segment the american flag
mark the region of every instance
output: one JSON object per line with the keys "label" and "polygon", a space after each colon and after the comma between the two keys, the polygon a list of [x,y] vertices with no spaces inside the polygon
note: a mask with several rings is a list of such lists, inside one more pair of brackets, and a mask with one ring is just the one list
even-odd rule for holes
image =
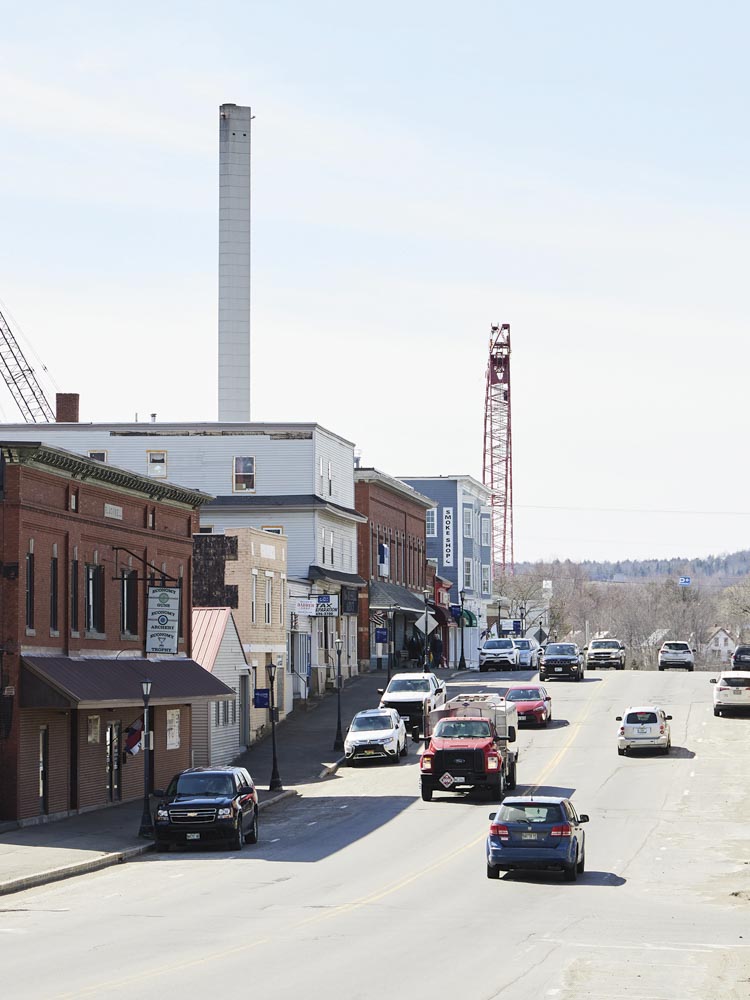
{"label": "american flag", "polygon": [[385,613],[378,611],[370,611],[370,622],[372,626],[383,628],[381,627],[385,627],[386,623]]}

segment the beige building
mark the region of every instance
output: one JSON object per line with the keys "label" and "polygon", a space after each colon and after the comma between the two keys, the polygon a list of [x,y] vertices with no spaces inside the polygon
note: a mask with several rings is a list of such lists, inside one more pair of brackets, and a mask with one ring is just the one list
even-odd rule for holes
{"label": "beige building", "polygon": [[250,671],[250,692],[248,734],[250,744],[265,735],[270,727],[270,709],[253,707],[254,690],[271,687],[267,667],[274,663],[278,668],[275,681],[275,703],[281,720],[292,708],[293,694],[287,650],[287,538],[284,534],[248,527],[244,528],[228,528],[221,534],[199,534],[195,536],[195,570],[194,605],[202,607],[230,607]]}

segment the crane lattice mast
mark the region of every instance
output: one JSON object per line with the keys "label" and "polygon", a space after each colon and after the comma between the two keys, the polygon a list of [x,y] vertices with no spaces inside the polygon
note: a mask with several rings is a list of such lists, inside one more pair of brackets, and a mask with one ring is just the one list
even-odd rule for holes
{"label": "crane lattice mast", "polygon": [[491,493],[492,557],[495,574],[513,573],[514,562],[511,404],[510,354],[510,324],[492,324],[487,371],[484,422],[483,482]]}
{"label": "crane lattice mast", "polygon": [[27,423],[55,422],[55,415],[34,374],[1,311],[0,313],[0,370],[10,391]]}

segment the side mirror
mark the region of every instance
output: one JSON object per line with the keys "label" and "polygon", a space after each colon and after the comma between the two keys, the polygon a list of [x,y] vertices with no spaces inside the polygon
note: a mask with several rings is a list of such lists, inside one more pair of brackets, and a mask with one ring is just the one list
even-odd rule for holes
{"label": "side mirror", "polygon": [[589,816],[586,814],[580,814],[579,817],[579,822],[581,823],[585,823],[589,822]]}
{"label": "side mirror", "polygon": [[508,741],[512,743],[516,741],[516,726],[508,726]]}
{"label": "side mirror", "polygon": [[621,716],[617,716],[616,718],[615,716],[616,721],[622,721],[622,717]]}
{"label": "side mirror", "polygon": [[697,649],[693,648],[692,651],[694,653],[698,652],[697,651]]}
{"label": "side mirror", "polygon": [[491,812],[488,817],[490,821],[493,821],[495,819],[496,813],[497,812]]}
{"label": "side mirror", "polygon": [[378,694],[383,695],[384,693],[384,689],[380,688],[378,688],[377,691]]}
{"label": "side mirror", "polygon": [[441,686],[437,688],[436,689],[435,693],[438,694],[440,694],[444,692],[444,688],[445,687]]}
{"label": "side mirror", "polygon": [[673,717],[671,715],[667,715],[666,718],[669,721],[671,721]]}
{"label": "side mirror", "polygon": [[709,680],[711,684],[716,684],[718,679],[717,678],[713,678]]}
{"label": "side mirror", "polygon": [[162,798],[166,797],[166,792],[162,789],[154,789],[151,793],[151,795],[158,798]]}
{"label": "side mirror", "polygon": [[588,650],[588,646],[584,646],[583,649],[584,653],[585,652]]}

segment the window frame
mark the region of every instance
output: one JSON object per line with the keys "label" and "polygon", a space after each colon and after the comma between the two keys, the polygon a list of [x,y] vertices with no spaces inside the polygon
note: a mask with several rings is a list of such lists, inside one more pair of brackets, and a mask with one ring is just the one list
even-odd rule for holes
{"label": "window frame", "polygon": [[[437,537],[437,517],[438,507],[428,508],[425,512],[425,523],[426,537],[430,538]],[[430,522],[432,519],[432,530],[430,530]]]}
{"label": "window frame", "polygon": [[[464,557],[463,580],[463,589],[474,591],[473,580],[473,560],[469,557]],[[467,568],[468,570],[468,578],[467,575]]]}
{"label": "window frame", "polygon": [[463,505],[463,537],[474,540],[474,513],[473,508],[469,505]]}
{"label": "window frame", "polygon": [[[232,463],[232,492],[241,494],[246,493],[254,493],[256,490],[256,483],[257,469],[255,456],[233,456]],[[252,472],[247,472],[246,470],[238,471],[238,462],[252,462]],[[252,477],[252,486],[238,486],[238,477]]]}
{"label": "window frame", "polygon": [[[149,478],[167,478],[167,468],[168,454],[165,449],[147,449],[147,474]],[[163,472],[152,471],[152,466],[163,466]],[[155,461],[153,456],[163,456],[163,461]]]}

